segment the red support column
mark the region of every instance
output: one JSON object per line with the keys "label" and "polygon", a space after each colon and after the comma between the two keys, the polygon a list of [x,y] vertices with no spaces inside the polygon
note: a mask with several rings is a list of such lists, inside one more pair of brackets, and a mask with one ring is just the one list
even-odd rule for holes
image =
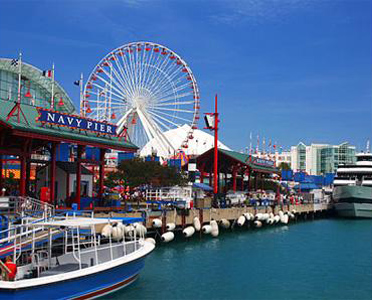
{"label": "red support column", "polygon": [[218,191],[218,166],[218,122],[219,122],[217,106],[217,93],[215,97],[215,101],[214,128],[214,134],[215,132],[214,139],[214,185],[213,183],[214,191],[215,199],[216,199]]}
{"label": "red support column", "polygon": [[241,191],[244,191],[244,171],[241,176],[242,177],[241,180]]}
{"label": "red support column", "polygon": [[227,186],[228,188],[227,184],[228,186],[227,181],[227,174],[225,171],[224,176],[224,191],[222,192],[226,193],[227,191]]}
{"label": "red support column", "polygon": [[50,204],[54,205],[55,203],[55,191],[56,173],[56,143],[52,143],[51,148],[51,155],[50,174]]}
{"label": "red support column", "polygon": [[261,190],[264,190],[263,186],[264,188],[264,186],[262,172],[260,175],[261,186]]}
{"label": "red support column", "polygon": [[237,170],[235,166],[234,165],[232,173],[233,185],[233,191],[236,192],[237,184],[237,177],[236,179],[237,174]]}
{"label": "red support column", "polygon": [[105,149],[100,149],[100,157],[99,174],[99,198],[102,199],[104,191],[104,176],[105,158]]}
{"label": "red support column", "polygon": [[30,157],[29,155],[26,159],[26,180],[25,185],[26,195],[30,190],[30,185],[31,169],[31,164]]}
{"label": "red support column", "polygon": [[251,173],[249,169],[247,169],[248,180],[247,189],[248,193],[250,191],[250,187],[251,177]]}
{"label": "red support column", "polygon": [[257,191],[258,185],[258,174],[259,173],[255,172],[255,191]]}
{"label": "red support column", "polygon": [[19,188],[20,196],[26,196],[26,157],[22,156],[21,158],[20,156],[20,184]]}
{"label": "red support column", "polygon": [[77,154],[77,159],[76,164],[77,162],[76,179],[76,196],[75,201],[78,205],[78,209],[81,209],[81,202],[80,204],[81,198],[81,162],[83,150],[83,146],[78,145]]}
{"label": "red support column", "polygon": [[201,166],[199,172],[200,170],[200,183],[203,183],[204,181],[204,165]]}

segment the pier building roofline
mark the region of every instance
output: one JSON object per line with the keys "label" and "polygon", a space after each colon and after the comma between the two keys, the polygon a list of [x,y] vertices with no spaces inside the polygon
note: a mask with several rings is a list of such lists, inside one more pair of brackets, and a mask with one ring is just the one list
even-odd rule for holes
{"label": "pier building roofline", "polygon": [[[234,166],[246,167],[255,172],[262,173],[280,173],[279,169],[275,167],[275,165],[273,161],[259,159],[260,161],[253,157],[253,156],[235,151],[222,149],[218,149],[219,160],[221,165],[220,168],[226,171],[231,171]],[[197,158],[197,162],[198,166],[204,165],[204,169],[209,169],[209,167],[213,162],[213,147],[211,149],[205,152],[198,157]],[[267,166],[263,165],[267,161]],[[268,166],[268,165],[272,163],[272,166]]]}
{"label": "pier building roofline", "polygon": [[73,129],[66,127],[44,125],[36,121],[39,115],[37,108],[31,105],[23,104],[20,105],[25,118],[20,117],[19,124],[16,116],[11,117],[8,121],[6,120],[9,113],[14,105],[14,102],[8,101],[0,100],[0,107],[2,108],[0,111],[0,127],[10,130],[12,135],[22,137],[29,137],[37,139],[42,139],[48,141],[74,143],[79,145],[96,147],[126,151],[135,151],[139,148],[131,143],[117,136],[107,135],[98,135],[97,133],[86,131],[80,131],[77,129]]}

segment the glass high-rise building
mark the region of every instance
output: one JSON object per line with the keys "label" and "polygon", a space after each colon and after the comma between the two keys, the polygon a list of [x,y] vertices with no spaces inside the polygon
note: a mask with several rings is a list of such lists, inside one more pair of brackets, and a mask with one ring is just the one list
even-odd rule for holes
{"label": "glass high-rise building", "polygon": [[350,164],[356,162],[356,148],[347,142],[345,142],[339,145],[321,144],[312,144],[308,146],[301,142],[296,146],[291,146],[291,166],[294,171],[300,171],[308,173],[310,175],[320,175],[328,173],[335,173],[340,164]]}

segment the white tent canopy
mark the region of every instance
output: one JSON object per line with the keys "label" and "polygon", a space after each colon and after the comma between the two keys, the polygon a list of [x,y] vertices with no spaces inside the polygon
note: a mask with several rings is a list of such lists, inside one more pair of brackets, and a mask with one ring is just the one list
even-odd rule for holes
{"label": "white tent canopy", "polygon": [[[193,133],[193,139],[190,139],[188,143],[188,148],[183,149],[187,155],[200,155],[214,146],[214,136],[201,130],[196,129]],[[164,134],[170,142],[174,149],[179,149],[182,143],[190,129],[189,125],[186,124],[181,127],[164,132]],[[156,137],[147,143],[142,149],[140,153],[141,156],[147,156],[152,154],[155,152],[157,156],[164,158],[174,155],[170,149],[168,154],[159,146]],[[222,149],[231,150],[219,141],[217,146]]]}

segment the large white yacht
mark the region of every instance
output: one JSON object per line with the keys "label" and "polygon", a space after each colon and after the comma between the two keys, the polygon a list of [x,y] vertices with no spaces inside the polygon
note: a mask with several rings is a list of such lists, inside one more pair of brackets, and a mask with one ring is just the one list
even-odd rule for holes
{"label": "large white yacht", "polygon": [[357,160],[355,164],[349,165],[340,165],[338,169],[334,182],[333,198],[335,202],[335,207],[338,215],[346,217],[372,218],[372,153],[366,152],[368,153],[360,153],[356,155]]}

